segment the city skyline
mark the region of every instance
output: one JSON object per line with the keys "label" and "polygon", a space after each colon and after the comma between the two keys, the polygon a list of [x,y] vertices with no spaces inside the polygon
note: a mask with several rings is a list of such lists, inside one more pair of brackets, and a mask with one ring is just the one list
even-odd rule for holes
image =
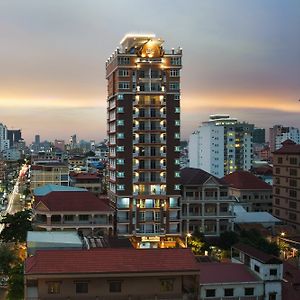
{"label": "city skyline", "polygon": [[299,113],[300,81],[300,42],[297,38],[300,34],[300,3],[296,1],[253,1],[241,2],[234,0],[224,2],[210,1],[191,1],[186,4],[179,1],[165,2],[156,1],[146,10],[140,10],[148,2],[138,1],[90,1],[83,3],[79,1],[38,1],[28,0],[23,2],[12,0],[0,2],[0,39],[1,43],[0,56],[0,96],[1,122],[12,128],[21,128],[26,142],[33,142],[35,134],[40,134],[42,140],[69,139],[70,135],[76,133],[79,139],[93,139],[99,141],[106,137],[106,95],[105,62],[118,42],[127,32],[153,32],[167,40],[166,48],[181,46],[184,51],[184,68],[182,72],[182,138],[187,138],[210,113],[227,113],[234,117],[253,123],[260,127],[269,127],[278,123],[288,126],[300,127]]}

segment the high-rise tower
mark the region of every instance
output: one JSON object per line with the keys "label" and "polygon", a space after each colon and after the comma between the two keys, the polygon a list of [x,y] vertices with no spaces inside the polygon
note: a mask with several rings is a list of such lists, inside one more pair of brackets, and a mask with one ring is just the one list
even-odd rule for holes
{"label": "high-rise tower", "polygon": [[172,246],[181,233],[180,222],[180,174],[179,170],[180,140],[180,74],[182,53],[181,49],[167,51],[162,47],[164,41],[152,35],[134,35],[125,35],[121,43],[121,47],[117,49],[106,62],[106,76],[108,83],[108,95],[107,99],[108,109],[109,167],[109,179],[108,194],[111,200],[116,203],[117,215],[117,236],[131,237],[138,247],[160,247]]}

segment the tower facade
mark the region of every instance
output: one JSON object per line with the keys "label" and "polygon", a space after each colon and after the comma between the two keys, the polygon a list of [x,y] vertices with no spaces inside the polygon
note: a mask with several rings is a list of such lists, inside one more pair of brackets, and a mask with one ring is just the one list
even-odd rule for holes
{"label": "tower facade", "polygon": [[121,42],[121,44],[106,62],[106,76],[108,84],[107,110],[108,114],[109,164],[108,195],[116,205],[117,215],[116,235],[130,237],[137,247],[164,247],[173,245],[181,234],[180,221],[180,163],[179,159],[180,153],[180,74],[182,53],[182,49],[168,51],[164,50],[162,40],[157,38],[153,35],[126,35]]}

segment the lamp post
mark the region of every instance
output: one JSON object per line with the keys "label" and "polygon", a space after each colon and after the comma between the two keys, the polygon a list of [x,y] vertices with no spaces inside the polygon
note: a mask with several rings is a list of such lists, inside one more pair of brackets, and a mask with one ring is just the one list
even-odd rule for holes
{"label": "lamp post", "polygon": [[185,243],[186,249],[188,246],[188,238],[191,237],[191,233],[187,233],[185,239]]}

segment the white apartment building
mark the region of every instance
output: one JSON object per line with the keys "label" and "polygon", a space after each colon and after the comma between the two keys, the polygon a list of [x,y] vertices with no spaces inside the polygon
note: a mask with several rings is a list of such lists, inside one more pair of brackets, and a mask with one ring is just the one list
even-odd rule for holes
{"label": "white apartment building", "polygon": [[293,141],[297,144],[300,144],[300,131],[298,128],[292,127],[286,127],[282,125],[274,125],[273,127],[269,129],[269,139],[271,152],[273,152],[278,149],[282,147],[282,142],[289,139]]}
{"label": "white apartment building", "polygon": [[248,170],[252,167],[253,153],[253,148],[252,137],[254,128],[253,124],[244,123],[238,122],[237,118],[232,118],[228,115],[221,115],[211,115],[208,121],[202,123],[202,124],[189,138],[189,166],[195,168],[200,168],[219,178],[236,170]]}
{"label": "white apartment building", "polygon": [[0,124],[0,152],[4,150],[10,149],[9,148],[9,141],[7,137],[7,126],[1,123]]}

